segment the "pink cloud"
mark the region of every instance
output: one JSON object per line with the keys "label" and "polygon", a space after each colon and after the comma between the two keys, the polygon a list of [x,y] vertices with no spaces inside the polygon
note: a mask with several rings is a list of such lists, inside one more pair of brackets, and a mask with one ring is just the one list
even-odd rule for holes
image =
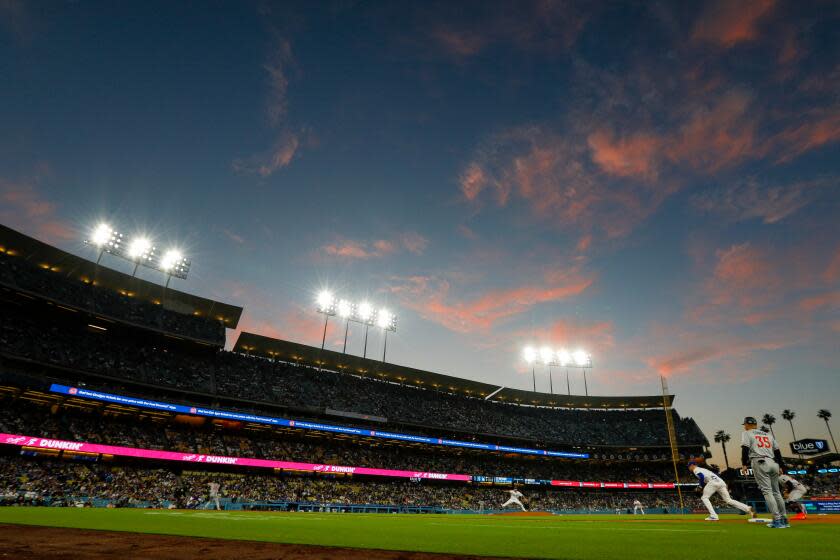
{"label": "pink cloud", "polygon": [[673,161],[687,164],[705,173],[712,173],[747,158],[764,152],[755,145],[757,122],[752,106],[752,97],[749,93],[739,90],[733,90],[712,98],[712,102],[698,102],[687,107],[688,111],[687,116],[672,135],[663,143],[667,156]]}
{"label": "pink cloud", "polygon": [[717,0],[707,4],[694,26],[691,39],[695,41],[712,43],[724,48],[730,48],[740,43],[756,40],[759,36],[759,22],[772,11],[775,5],[775,0]]}
{"label": "pink cloud", "polygon": [[319,253],[323,256],[360,260],[380,258],[396,254],[404,251],[416,255],[422,254],[428,246],[428,239],[415,232],[406,232],[392,240],[380,239],[369,242],[340,238],[320,248]]}
{"label": "pink cloud", "polygon": [[71,240],[77,238],[77,232],[65,222],[58,218],[56,205],[44,198],[37,188],[34,181],[26,181],[14,182],[0,178],[0,220],[10,226],[28,233],[45,242],[53,243]]}
{"label": "pink cloud", "polygon": [[460,180],[461,191],[466,199],[470,201],[475,200],[486,185],[486,181],[483,169],[477,164],[473,162],[469,164],[462,174]]}
{"label": "pink cloud", "polygon": [[830,258],[829,263],[823,274],[823,279],[828,283],[834,283],[840,280],[840,247],[838,247]]}
{"label": "pink cloud", "polygon": [[[514,200],[524,200],[534,215],[560,227],[583,229],[586,235],[596,232],[609,237],[625,236],[632,228],[656,209],[669,192],[668,187],[655,189],[636,183],[626,183],[619,188],[601,175],[591,162],[587,145],[580,143],[578,136],[562,137],[541,127],[521,127],[498,134],[478,150],[475,159],[466,166],[461,183],[464,198],[476,200],[483,191],[491,191],[498,206],[506,206]],[[598,136],[593,140],[600,146]],[[633,168],[637,170],[640,164],[636,163]]]}
{"label": "pink cloud", "polygon": [[733,220],[740,221],[751,219],[760,219],[766,224],[778,223],[814,201],[819,195],[840,183],[840,178],[823,178],[806,181],[799,181],[788,184],[778,184],[764,185],[753,177],[745,180],[729,183],[696,195],[692,199],[694,206],[703,212],[718,214]]}
{"label": "pink cloud", "polygon": [[802,116],[803,123],[790,126],[770,139],[771,144],[775,147],[779,154],[777,163],[786,163],[807,152],[838,141],[840,137],[840,110],[832,108],[828,110],[814,110]]}
{"label": "pink cloud", "polygon": [[508,289],[492,290],[472,298],[451,302],[451,284],[446,280],[425,276],[416,276],[405,278],[395,278],[391,291],[400,298],[403,305],[418,312],[424,318],[439,324],[452,331],[465,333],[476,332],[485,332],[501,321],[522,313],[538,304],[564,300],[584,293],[593,284],[593,279],[585,278],[565,272],[559,272],[555,274],[546,274],[543,284],[528,284]]}
{"label": "pink cloud", "polygon": [[709,362],[720,360],[729,361],[751,355],[759,351],[771,351],[783,349],[790,344],[779,341],[753,341],[734,339],[727,340],[716,340],[713,344],[701,345],[680,350],[660,356],[648,358],[647,362],[648,366],[659,374],[668,377],[681,374],[682,375],[696,373],[698,367]]}
{"label": "pink cloud", "polygon": [[474,32],[465,30],[457,31],[449,28],[441,27],[432,32],[432,39],[438,43],[445,51],[458,57],[470,57],[480,52],[486,44],[486,38]]}
{"label": "pink cloud", "polygon": [[609,174],[621,176],[656,176],[656,170],[654,159],[660,150],[660,140],[653,136],[642,133],[619,139],[614,138],[612,132],[604,130],[599,130],[589,135],[588,140],[589,146],[592,150],[593,161]]}
{"label": "pink cloud", "polygon": [[271,149],[247,158],[234,160],[232,167],[237,173],[256,174],[262,177],[267,177],[290,164],[298,152],[301,145],[301,140],[298,134],[285,130],[278,137]]}
{"label": "pink cloud", "polygon": [[248,157],[236,158],[232,163],[233,170],[238,173],[258,175],[265,178],[290,165],[303,147],[313,145],[315,140],[311,130],[307,127],[292,127],[287,123],[288,109],[289,68],[294,66],[295,62],[290,44],[287,40],[278,39],[264,66],[268,78],[269,88],[265,109],[268,125],[277,131],[276,139],[270,148]]}
{"label": "pink cloud", "polygon": [[478,55],[491,46],[502,44],[522,50],[543,52],[553,54],[565,52],[572,46],[585,26],[592,8],[584,3],[537,1],[517,4],[513,9],[495,9],[482,16],[482,10],[471,10],[469,19],[462,23],[449,19],[444,25],[431,23],[430,39],[443,52],[460,60]]}

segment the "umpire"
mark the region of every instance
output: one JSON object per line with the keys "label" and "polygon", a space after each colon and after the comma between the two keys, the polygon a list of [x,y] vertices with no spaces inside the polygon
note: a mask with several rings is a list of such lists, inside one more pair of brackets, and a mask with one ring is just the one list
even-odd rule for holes
{"label": "umpire", "polygon": [[741,439],[742,453],[742,474],[746,474],[747,469],[752,468],[755,480],[764,497],[768,510],[773,516],[773,522],[768,524],[768,528],[786,528],[790,527],[787,519],[784,500],[780,491],[779,480],[780,471],[784,468],[781,454],[777,443],[772,435],[757,428],[757,422],[755,418],[748,416],[743,421],[744,431]]}

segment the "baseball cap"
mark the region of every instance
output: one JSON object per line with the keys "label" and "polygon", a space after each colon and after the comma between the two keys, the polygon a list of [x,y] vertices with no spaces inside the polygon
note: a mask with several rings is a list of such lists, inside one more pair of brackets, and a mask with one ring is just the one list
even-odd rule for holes
{"label": "baseball cap", "polygon": [[758,423],[756,419],[754,417],[748,416],[746,418],[745,416],[743,423],[744,425],[749,424],[756,424]]}

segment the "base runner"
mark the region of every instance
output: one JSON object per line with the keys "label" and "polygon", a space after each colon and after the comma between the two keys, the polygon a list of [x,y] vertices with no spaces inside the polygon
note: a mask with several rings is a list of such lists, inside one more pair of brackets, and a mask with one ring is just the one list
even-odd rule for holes
{"label": "base runner", "polygon": [[709,521],[719,521],[718,515],[713,507],[710,499],[714,494],[718,494],[724,501],[728,505],[736,508],[747,514],[754,519],[756,515],[751,507],[745,504],[731,498],[726,483],[718,476],[710,470],[700,467],[694,462],[688,462],[688,469],[698,478],[702,494],[701,500],[709,512],[709,516],[704,520]]}
{"label": "base runner", "polygon": [[779,481],[782,486],[783,493],[786,497],[786,503],[793,509],[798,509],[799,512],[794,519],[806,519],[807,515],[806,508],[799,500],[806,495],[809,489],[807,486],[786,474],[779,475]]}
{"label": "base runner", "polygon": [[764,497],[768,510],[773,516],[773,522],[767,525],[770,528],[789,528],[790,524],[787,519],[785,505],[779,486],[779,475],[784,466],[778,444],[772,435],[758,428],[756,418],[748,416],[743,421],[744,430],[741,439],[742,451],[742,467],[741,472],[746,475],[751,467],[757,484]]}
{"label": "base runner", "polygon": [[510,498],[501,506],[503,509],[513,504],[518,505],[523,511],[527,511],[525,507],[519,499],[525,496],[515,488],[508,491]]}

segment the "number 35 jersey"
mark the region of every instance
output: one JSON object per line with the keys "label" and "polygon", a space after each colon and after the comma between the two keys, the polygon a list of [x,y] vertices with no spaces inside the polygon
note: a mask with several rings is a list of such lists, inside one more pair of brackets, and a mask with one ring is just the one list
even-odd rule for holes
{"label": "number 35 jersey", "polygon": [[779,448],[777,443],[771,435],[759,429],[753,429],[747,430],[742,433],[741,443],[742,447],[748,447],[750,459],[763,458],[774,459],[774,450]]}

